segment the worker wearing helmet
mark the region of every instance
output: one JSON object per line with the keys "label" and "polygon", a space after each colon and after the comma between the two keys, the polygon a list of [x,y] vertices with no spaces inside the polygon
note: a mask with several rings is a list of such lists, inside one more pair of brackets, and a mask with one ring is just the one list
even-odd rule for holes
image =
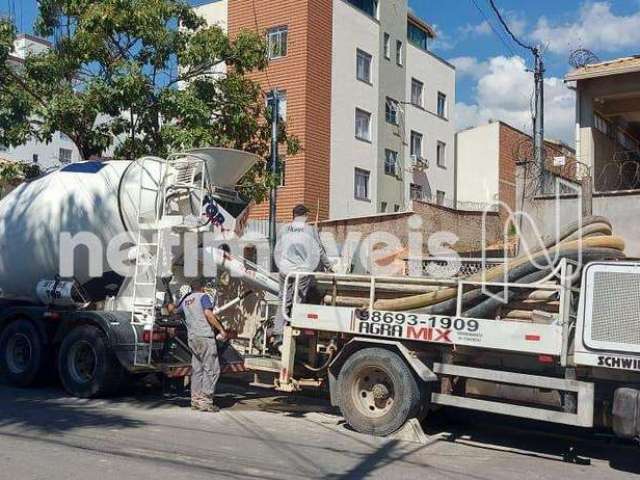
{"label": "worker wearing helmet", "polygon": [[[308,215],[309,211],[304,205],[300,204],[293,208],[293,221],[282,228],[274,254],[279,269],[281,285],[288,274],[298,272],[333,271],[333,266],[326,254],[325,249],[321,241],[317,227],[308,223]],[[311,276],[300,276],[298,281],[297,298],[299,302],[307,302],[315,286],[315,279]],[[281,340],[285,322],[285,318],[281,309],[279,308],[272,334],[272,343],[277,345]],[[284,307],[287,313],[290,314],[294,296],[294,282],[290,281],[283,296]]]}
{"label": "worker wearing helmet", "polygon": [[167,310],[171,313],[176,312],[183,313],[188,332],[188,341],[192,354],[191,395],[191,407],[196,410],[211,412],[216,412],[220,409],[213,402],[216,385],[220,376],[220,365],[217,346],[216,337],[223,339],[228,335],[221,323],[214,313],[214,304],[210,296],[204,292],[204,285],[199,279],[191,283],[191,292],[186,295],[177,306],[169,305]]}

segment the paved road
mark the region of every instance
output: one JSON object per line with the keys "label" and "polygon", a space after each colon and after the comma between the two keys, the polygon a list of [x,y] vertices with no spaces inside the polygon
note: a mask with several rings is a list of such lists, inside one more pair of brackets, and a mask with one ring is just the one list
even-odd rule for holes
{"label": "paved road", "polygon": [[[619,445],[607,437],[588,437],[569,441],[564,436],[574,433],[563,430],[541,434],[492,427],[500,417],[488,417],[472,423],[455,422],[452,434],[443,433],[436,423],[429,432],[432,436],[426,445],[374,438],[349,431],[323,401],[311,399],[296,401],[264,391],[247,391],[236,385],[224,385],[222,403],[226,408],[218,414],[195,413],[187,407],[185,399],[170,399],[145,391],[125,399],[88,401],[68,398],[58,389],[22,390],[0,385],[0,479],[83,479],[207,479],[218,478],[241,479],[284,479],[295,478],[328,479],[369,478],[398,479],[402,478],[439,479],[507,480],[575,478],[582,480],[594,479],[640,478],[640,466],[637,451]],[[577,445],[580,452],[592,457],[591,465],[564,464],[559,457],[569,445]],[[448,412],[449,416],[460,417],[458,412]]]}

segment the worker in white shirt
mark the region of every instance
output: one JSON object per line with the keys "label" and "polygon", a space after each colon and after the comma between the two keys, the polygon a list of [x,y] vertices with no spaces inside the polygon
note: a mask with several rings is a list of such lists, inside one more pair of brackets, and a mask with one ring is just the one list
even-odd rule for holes
{"label": "worker in white shirt", "polygon": [[[281,285],[284,285],[284,280],[288,274],[298,272],[333,271],[333,266],[327,256],[318,231],[317,227],[308,223],[308,216],[309,210],[304,205],[300,204],[293,208],[293,220],[281,229],[275,253],[276,263],[279,269]],[[315,278],[311,276],[300,276],[298,281],[297,302],[306,302],[315,285]],[[276,316],[272,336],[272,342],[277,344],[281,339],[286,320],[280,307]],[[288,315],[291,311],[295,286],[292,279],[288,284],[282,295],[284,307]]]}

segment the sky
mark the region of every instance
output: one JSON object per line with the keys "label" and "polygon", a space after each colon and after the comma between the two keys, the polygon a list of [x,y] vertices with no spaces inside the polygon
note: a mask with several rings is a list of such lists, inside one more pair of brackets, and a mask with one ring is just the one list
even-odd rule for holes
{"label": "sky", "polygon": [[[489,0],[409,0],[410,6],[419,16],[434,25],[439,35],[433,47],[433,52],[457,66],[457,79],[455,115],[456,126],[461,129],[495,120],[502,120],[526,131],[531,129],[530,103],[533,86],[533,74],[526,72],[533,62],[530,52],[519,47],[506,35],[489,7]],[[589,49],[601,60],[636,54],[640,54],[640,0],[595,1],[591,0],[494,0],[510,27],[525,44],[541,44],[545,50],[546,77],[545,119],[547,137],[559,139],[571,145],[575,143],[574,96],[561,79],[571,68],[568,61],[571,52],[578,48]],[[0,0],[0,11],[7,11],[11,5],[15,6],[16,21],[23,31],[30,32],[37,12],[37,0]],[[193,0],[192,3],[206,3],[202,0]]]}

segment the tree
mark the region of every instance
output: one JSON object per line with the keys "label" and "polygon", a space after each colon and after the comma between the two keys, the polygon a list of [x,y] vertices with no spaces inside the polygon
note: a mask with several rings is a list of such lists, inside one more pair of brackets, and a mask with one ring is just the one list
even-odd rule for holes
{"label": "tree", "polygon": [[[269,112],[259,85],[246,76],[247,72],[266,69],[267,63],[265,40],[256,32],[241,32],[232,40],[218,26],[208,26],[184,0],[40,0],[35,30],[40,36],[56,39],[53,48],[41,54],[29,55],[21,65],[11,65],[8,59],[16,32],[14,26],[6,22],[0,24],[0,144],[19,145],[30,139],[50,141],[55,132],[61,131],[71,139],[85,159],[101,155],[113,148],[115,157],[134,158],[148,154],[163,156],[176,151],[211,145],[242,149],[266,158],[270,139]],[[252,197],[260,199],[275,180],[266,175],[264,161],[252,173],[246,186]],[[286,144],[290,155],[300,149],[297,139],[288,135],[283,125],[280,140]],[[226,65],[223,74],[220,65]]]}

